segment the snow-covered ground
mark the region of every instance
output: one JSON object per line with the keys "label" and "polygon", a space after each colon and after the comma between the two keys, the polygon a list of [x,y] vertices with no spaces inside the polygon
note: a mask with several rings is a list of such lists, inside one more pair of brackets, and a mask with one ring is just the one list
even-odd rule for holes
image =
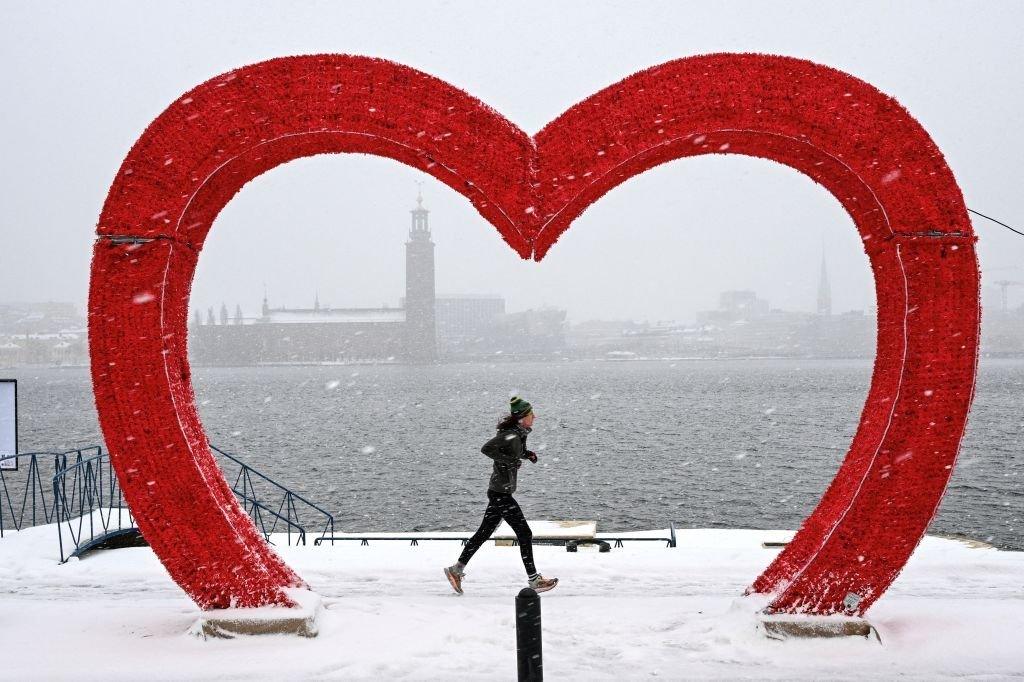
{"label": "snow-covered ground", "polygon": [[[0,678],[17,680],[268,679],[516,679],[513,597],[525,583],[517,548],[486,545],[469,565],[464,597],[453,595],[440,570],[458,555],[458,542],[343,544],[333,547],[279,547],[282,554],[325,599],[318,639],[279,636],[205,641],[185,633],[200,615],[147,548],[106,551],[61,566],[56,563],[55,528],[43,527],[7,535],[0,543]],[[1024,553],[1002,552],[945,539],[927,537],[895,585],[867,614],[883,640],[769,640],[757,630],[757,601],[738,596],[778,550],[762,548],[761,541],[780,538],[780,532],[737,530],[683,530],[675,550],[658,543],[629,543],[606,554],[584,548],[574,555],[556,547],[537,547],[537,565],[544,574],[561,578],[559,588],[543,597],[544,665],[548,680],[728,678],[915,678],[1024,676]]]}

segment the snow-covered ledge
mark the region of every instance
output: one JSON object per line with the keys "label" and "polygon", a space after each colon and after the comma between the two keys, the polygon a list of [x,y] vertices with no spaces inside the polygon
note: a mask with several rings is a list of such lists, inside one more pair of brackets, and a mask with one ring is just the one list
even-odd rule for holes
{"label": "snow-covered ledge", "polygon": [[319,619],[322,611],[322,601],[320,595],[305,589],[295,588],[284,591],[296,603],[295,607],[270,606],[257,608],[232,608],[206,612],[189,628],[189,633],[205,639],[210,637],[228,639],[245,636],[276,634],[285,634],[311,638],[317,636]]}
{"label": "snow-covered ledge", "polygon": [[760,618],[760,627],[767,638],[783,640],[791,637],[808,638],[861,637],[880,642],[880,636],[874,626],[864,618],[840,615],[820,616],[816,615],[762,614]]}
{"label": "snow-covered ledge", "polygon": [[[772,600],[773,595],[750,594],[736,600],[730,610],[739,614],[754,614],[757,631],[766,638],[776,640],[784,640],[792,638],[813,638],[858,637],[881,643],[881,638],[876,628],[869,621],[862,617],[841,614],[823,615],[768,614],[764,610]],[[763,546],[771,541],[763,541]]]}

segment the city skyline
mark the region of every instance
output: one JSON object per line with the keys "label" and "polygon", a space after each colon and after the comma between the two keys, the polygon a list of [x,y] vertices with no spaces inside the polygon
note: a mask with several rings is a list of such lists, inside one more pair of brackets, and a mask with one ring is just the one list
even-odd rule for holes
{"label": "city skyline", "polygon": [[[254,317],[264,295],[278,308],[305,308],[317,300],[321,306],[334,308],[381,307],[400,307],[402,294],[401,265],[394,253],[364,249],[360,257],[372,257],[378,265],[376,281],[363,281],[358,288],[345,284],[343,273],[327,272],[327,276],[312,282],[308,292],[302,292],[287,278],[263,282],[253,291],[243,292],[232,283],[200,267],[193,289],[191,307],[205,312],[210,306],[218,309],[223,302],[232,309],[240,304],[248,317]],[[473,280],[452,278],[453,262],[451,256],[457,236],[457,228],[435,211],[433,230],[447,232],[438,243],[438,296],[463,296],[486,295],[503,297],[513,309],[558,308],[566,310],[572,323],[593,320],[630,320],[640,322],[673,320],[683,322],[695,320],[699,311],[713,308],[721,292],[732,290],[752,290],[762,295],[762,291],[739,282],[722,282],[719,288],[694,286],[695,295],[691,305],[673,315],[671,307],[662,305],[662,312],[652,312],[650,306],[639,306],[633,311],[627,303],[613,307],[611,315],[594,314],[594,306],[566,304],[566,297],[556,290],[547,297],[535,302],[520,300],[501,283],[480,283],[479,288],[473,288]],[[819,306],[820,262],[828,260],[828,241],[822,235],[817,243],[818,254],[807,262],[799,277],[790,276],[786,296],[765,295],[774,309],[813,313]],[[874,308],[874,293],[870,286],[870,273],[859,273],[861,281],[867,276],[868,290],[839,296],[842,303],[835,307],[837,312],[858,311],[871,312]],[[405,209],[400,201],[394,200],[394,209],[383,212],[376,218],[391,249],[402,232],[400,215]],[[230,256],[231,247],[212,236],[206,248],[222,270]],[[213,288],[228,284],[236,293],[236,297],[229,299]],[[385,169],[385,175],[401,176],[401,169]],[[626,263],[624,270],[644,268],[642,264]],[[239,232],[235,231],[222,241],[228,242]],[[649,281],[647,286],[657,288],[657,281]],[[392,179],[398,185],[401,177]],[[447,289],[444,282],[453,282]],[[429,197],[422,200],[430,205]],[[499,250],[507,247],[498,243]]]}
{"label": "city skyline", "polygon": [[[95,222],[119,162],[149,121],[184,91],[217,73],[265,58],[310,51],[374,54],[422,69],[478,96],[528,132],[534,132],[581,98],[642,68],[700,52],[759,50],[814,59],[861,77],[900,99],[942,147],[970,206],[1011,224],[1020,225],[1012,165],[1022,143],[1012,115],[1021,99],[1019,63],[1004,57],[1016,47],[1015,21],[996,12],[975,12],[974,29],[983,41],[952,31],[942,22],[960,13],[951,6],[893,12],[885,27],[832,6],[813,9],[815,32],[801,29],[807,12],[775,7],[746,11],[790,17],[756,41],[740,34],[723,42],[690,24],[692,9],[665,5],[658,26],[676,25],[684,32],[656,30],[641,17],[595,6],[585,18],[565,7],[544,10],[551,21],[535,27],[538,53],[522,53],[519,41],[483,21],[478,8],[461,12],[449,27],[460,41],[423,41],[421,21],[401,10],[383,10],[387,22],[351,23],[350,10],[330,10],[324,23],[312,28],[281,14],[270,27],[245,17],[247,41],[226,43],[205,27],[192,27],[187,45],[163,32],[163,40],[141,42],[121,30],[120,10],[99,10],[105,19],[96,23],[72,5],[52,19],[66,39],[48,43],[46,59],[33,59],[32,31],[7,31],[3,44],[12,66],[0,76],[11,101],[1,114],[8,130],[19,131],[5,148],[4,268],[0,269],[0,291],[11,300],[66,300],[85,307]],[[826,190],[788,168],[755,158],[713,156],[680,160],[655,168],[615,189],[579,217],[542,263],[521,262],[460,194],[392,160],[358,155],[305,158],[274,169],[247,185],[221,212],[199,259],[193,299],[203,309],[224,299],[255,311],[265,284],[282,305],[305,305],[318,290],[321,301],[337,306],[378,306],[401,298],[400,284],[378,281],[381,273],[398,270],[394,255],[405,222],[400,215],[420,180],[434,214],[439,253],[439,293],[500,292],[513,310],[548,305],[567,309],[574,319],[693,319],[696,311],[712,307],[720,290],[751,289],[780,309],[813,311],[822,237],[826,242],[835,311],[870,309],[874,290],[862,245],[848,215]],[[1022,280],[1023,240],[1002,227],[976,219],[983,285]],[[614,15],[616,25],[652,33],[650,41],[608,42],[604,30]],[[13,5],[8,26],[35,26],[42,15]],[[152,7],[152,24],[170,29],[178,20],[173,10]],[[703,14],[711,25],[733,25],[728,9],[708,7]],[[1010,308],[1024,300],[1024,288],[1008,290]],[[65,97],[76,100],[76,117],[65,117]],[[999,70],[978,70],[985,60],[1003,65]],[[68,72],[59,77],[49,64],[62,64]],[[942,81],[923,76],[933,67]],[[94,24],[89,33],[73,27]]]}

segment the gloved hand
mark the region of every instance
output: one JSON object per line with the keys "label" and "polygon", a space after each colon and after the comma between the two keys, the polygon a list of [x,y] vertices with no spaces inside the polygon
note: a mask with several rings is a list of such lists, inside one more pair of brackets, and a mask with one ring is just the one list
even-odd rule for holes
{"label": "gloved hand", "polygon": [[527,459],[533,463],[535,463],[539,460],[535,452],[527,450],[526,453],[526,459]]}

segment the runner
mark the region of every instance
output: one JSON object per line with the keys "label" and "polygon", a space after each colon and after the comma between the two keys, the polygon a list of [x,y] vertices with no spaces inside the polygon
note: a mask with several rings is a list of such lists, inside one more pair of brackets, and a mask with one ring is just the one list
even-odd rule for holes
{"label": "runner", "polygon": [[530,587],[539,592],[551,590],[558,584],[557,578],[547,580],[537,572],[534,564],[532,546],[532,532],[519,505],[512,495],[516,490],[518,470],[524,458],[536,464],[538,455],[526,448],[526,441],[535,419],[531,404],[517,396],[510,399],[510,414],[497,424],[497,434],[480,448],[483,453],[494,461],[487,494],[489,501],[480,527],[468,542],[456,563],[443,571],[456,593],[463,594],[462,584],[465,566],[476,552],[498,527],[503,518],[515,532]]}

